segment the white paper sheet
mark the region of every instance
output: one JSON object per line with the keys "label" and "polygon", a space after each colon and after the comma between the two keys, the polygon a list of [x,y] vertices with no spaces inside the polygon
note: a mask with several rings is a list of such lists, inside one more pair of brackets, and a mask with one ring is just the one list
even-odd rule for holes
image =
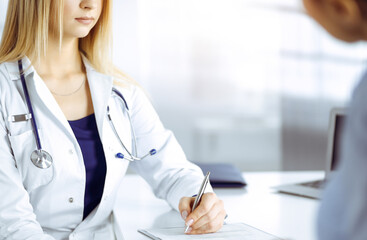
{"label": "white paper sheet", "polygon": [[243,223],[232,223],[223,225],[221,230],[215,233],[199,235],[188,235],[184,234],[184,227],[180,227],[164,228],[157,229],[137,230],[141,233],[147,236],[151,234],[150,238],[156,240],[188,240],[186,239],[195,240],[203,239],[218,240],[238,240],[242,239],[261,240],[277,240],[281,239],[274,236],[252,227]]}

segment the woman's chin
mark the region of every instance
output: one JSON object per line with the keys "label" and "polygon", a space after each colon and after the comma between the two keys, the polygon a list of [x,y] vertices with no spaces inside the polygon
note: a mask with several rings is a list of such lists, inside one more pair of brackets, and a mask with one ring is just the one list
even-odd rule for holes
{"label": "woman's chin", "polygon": [[86,31],[79,31],[71,33],[64,33],[64,38],[80,38],[78,39],[86,37],[90,32],[90,30]]}

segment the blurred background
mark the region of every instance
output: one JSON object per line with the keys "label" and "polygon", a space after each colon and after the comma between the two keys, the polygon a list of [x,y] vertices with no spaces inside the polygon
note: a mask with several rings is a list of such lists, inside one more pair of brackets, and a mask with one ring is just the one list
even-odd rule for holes
{"label": "blurred background", "polygon": [[[329,112],[332,107],[342,107],[347,105],[353,89],[366,65],[367,47],[365,43],[347,45],[332,38],[306,15],[301,0],[119,0],[114,0],[114,63],[139,82],[147,91],[165,126],[173,131],[190,161],[205,162],[231,162],[243,171],[302,170],[313,170],[324,169],[326,156],[327,134]],[[2,31],[6,13],[7,0],[0,0],[0,36]]]}

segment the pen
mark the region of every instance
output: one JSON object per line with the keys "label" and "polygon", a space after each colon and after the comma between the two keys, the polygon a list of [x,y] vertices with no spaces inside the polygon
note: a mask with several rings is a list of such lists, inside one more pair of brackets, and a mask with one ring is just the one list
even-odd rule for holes
{"label": "pen", "polygon": [[[196,196],[191,212],[193,212],[199,203],[204,192],[208,182],[209,182],[209,178],[210,172],[208,171],[202,183],[198,193]],[[186,233],[190,226],[186,226],[185,232],[183,233]]]}

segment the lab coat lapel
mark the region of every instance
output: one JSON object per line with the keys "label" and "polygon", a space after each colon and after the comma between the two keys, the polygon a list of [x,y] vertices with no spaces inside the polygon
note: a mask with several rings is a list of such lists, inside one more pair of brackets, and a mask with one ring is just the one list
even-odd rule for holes
{"label": "lab coat lapel", "polygon": [[[52,95],[50,91],[44,82],[33,68],[33,72],[27,76],[27,84],[30,90],[31,95],[31,99],[35,99],[33,106],[39,106],[43,105],[53,114],[48,117],[54,117],[53,121],[58,122],[65,129],[67,133],[71,138],[75,138],[72,130],[64,114],[55,99]],[[31,62],[26,58],[23,62],[28,64],[23,64],[26,66]]]}
{"label": "lab coat lapel", "polygon": [[111,95],[112,90],[113,78],[99,73],[97,72],[86,64],[88,81],[90,89],[94,110],[97,125],[100,138],[102,142],[104,142],[103,133],[104,120],[106,119],[107,109],[109,99]]}

